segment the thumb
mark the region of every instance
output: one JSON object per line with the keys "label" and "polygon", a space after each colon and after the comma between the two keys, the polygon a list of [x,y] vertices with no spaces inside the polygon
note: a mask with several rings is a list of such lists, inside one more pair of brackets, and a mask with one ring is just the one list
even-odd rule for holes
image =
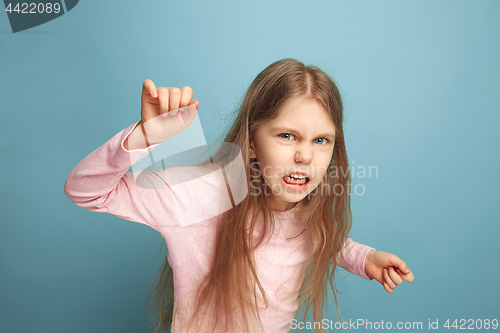
{"label": "thumb", "polygon": [[394,255],[389,258],[390,265],[396,267],[396,270],[405,281],[410,282],[410,283],[414,281],[414,276],[410,269],[407,266],[405,262],[395,255]]}
{"label": "thumb", "polygon": [[199,106],[199,102],[198,100],[194,100],[190,102],[188,106],[195,105],[196,112],[198,112]]}
{"label": "thumb", "polygon": [[398,268],[399,270],[405,274],[409,273],[410,271],[407,266],[406,263],[397,256],[396,255],[392,255],[391,257],[390,255],[389,262],[390,266],[394,266]]}

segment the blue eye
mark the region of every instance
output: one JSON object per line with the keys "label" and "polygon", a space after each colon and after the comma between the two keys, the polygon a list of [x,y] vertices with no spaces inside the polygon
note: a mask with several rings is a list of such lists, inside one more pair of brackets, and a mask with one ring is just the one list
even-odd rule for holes
{"label": "blue eye", "polygon": [[325,143],[320,143],[320,145],[326,144],[326,140],[327,141],[329,140],[325,138],[319,138],[315,140],[317,140],[319,139],[324,141],[321,141]]}
{"label": "blue eye", "polygon": [[[290,133],[282,133],[278,135],[280,136],[280,137],[287,141],[288,141],[294,136]],[[325,145],[329,140],[325,138],[317,138],[315,142],[321,145]],[[318,140],[323,140],[320,142],[316,141]],[[285,136],[287,137],[284,137]]]}

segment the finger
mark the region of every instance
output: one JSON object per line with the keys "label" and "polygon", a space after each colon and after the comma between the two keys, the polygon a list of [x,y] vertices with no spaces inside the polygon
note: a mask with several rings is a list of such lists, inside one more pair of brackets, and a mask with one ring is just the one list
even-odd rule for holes
{"label": "finger", "polygon": [[384,281],[383,285],[385,289],[388,293],[392,293],[394,290],[394,289],[389,287],[389,285],[385,282]]}
{"label": "finger", "polygon": [[414,281],[414,276],[412,272],[408,268],[408,273],[405,273],[398,269],[398,272],[402,278],[406,281],[411,283],[412,282]]}
{"label": "finger", "polygon": [[157,90],[155,85],[153,81],[149,79],[146,79],[143,84],[142,95],[144,97],[149,96],[153,98],[156,98],[157,96]]}
{"label": "finger", "polygon": [[168,112],[169,110],[169,100],[170,96],[169,91],[167,88],[163,87],[158,87],[160,88],[157,88],[158,93],[158,97],[160,109],[160,114],[163,114]]}
{"label": "finger", "polygon": [[397,286],[391,279],[388,274],[388,270],[389,269],[385,268],[383,270],[384,280],[385,278],[385,283],[387,283],[389,287],[393,289]]}
{"label": "finger", "polygon": [[184,86],[181,90],[181,94],[180,107],[188,106],[190,103],[193,97],[193,92],[192,88],[188,86]]}
{"label": "finger", "polygon": [[179,109],[180,105],[181,95],[181,89],[180,89],[176,87],[170,87],[168,88],[169,90],[170,106],[170,110],[172,110]]}
{"label": "finger", "polygon": [[396,285],[400,285],[403,281],[403,278],[398,274],[393,266],[390,266],[388,270],[388,274],[391,279]]}
{"label": "finger", "polygon": [[406,263],[397,256],[393,254],[389,257],[389,264],[398,268],[404,273],[408,273],[409,271],[408,267],[407,267]]}

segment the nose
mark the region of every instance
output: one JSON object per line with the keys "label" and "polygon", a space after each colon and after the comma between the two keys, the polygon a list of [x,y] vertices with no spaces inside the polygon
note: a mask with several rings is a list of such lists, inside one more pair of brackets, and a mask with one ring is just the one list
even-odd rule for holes
{"label": "nose", "polygon": [[298,163],[303,163],[307,165],[311,163],[313,159],[313,152],[311,148],[308,144],[303,144],[298,147],[295,156],[295,162]]}

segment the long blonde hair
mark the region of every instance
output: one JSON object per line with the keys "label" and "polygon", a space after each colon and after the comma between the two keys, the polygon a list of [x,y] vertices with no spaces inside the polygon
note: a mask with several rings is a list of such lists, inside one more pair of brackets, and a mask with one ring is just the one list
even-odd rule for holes
{"label": "long blonde hair", "polygon": [[[292,59],[284,59],[275,62],[263,70],[252,82],[242,103],[237,110],[235,119],[224,141],[238,145],[241,149],[246,166],[247,184],[253,181],[244,200],[233,208],[221,215],[217,231],[214,258],[209,272],[205,278],[198,293],[195,311],[196,318],[189,321],[193,326],[202,322],[205,329],[210,322],[214,330],[222,325],[224,331],[235,332],[237,327],[247,332],[263,331],[258,314],[257,292],[266,300],[265,292],[259,281],[253,254],[255,247],[252,238],[256,223],[255,213],[249,225],[247,213],[258,208],[264,218],[264,234],[274,228],[274,218],[268,203],[264,180],[257,170],[250,165],[250,139],[255,135],[257,128],[274,117],[287,100],[297,97],[311,97],[316,99],[330,115],[336,129],[334,149],[329,169],[318,187],[305,198],[305,204],[298,214],[301,221],[306,221],[305,226],[310,246],[308,258],[302,272],[304,277],[299,293],[300,310],[304,313],[304,319],[312,308],[314,322],[321,322],[327,301],[326,296],[328,283],[333,291],[338,316],[338,306],[334,276],[343,245],[351,229],[350,192],[350,176],[343,132],[343,105],[337,86],[327,74],[315,66],[305,66],[302,62]],[[166,328],[172,323],[174,290],[172,270],[166,257],[164,263],[156,277],[157,282],[148,300],[158,312],[157,332]],[[217,309],[215,318],[201,318],[208,308]],[[224,160],[224,152],[220,150],[218,160]],[[323,332],[323,328],[315,328],[316,333]]]}

